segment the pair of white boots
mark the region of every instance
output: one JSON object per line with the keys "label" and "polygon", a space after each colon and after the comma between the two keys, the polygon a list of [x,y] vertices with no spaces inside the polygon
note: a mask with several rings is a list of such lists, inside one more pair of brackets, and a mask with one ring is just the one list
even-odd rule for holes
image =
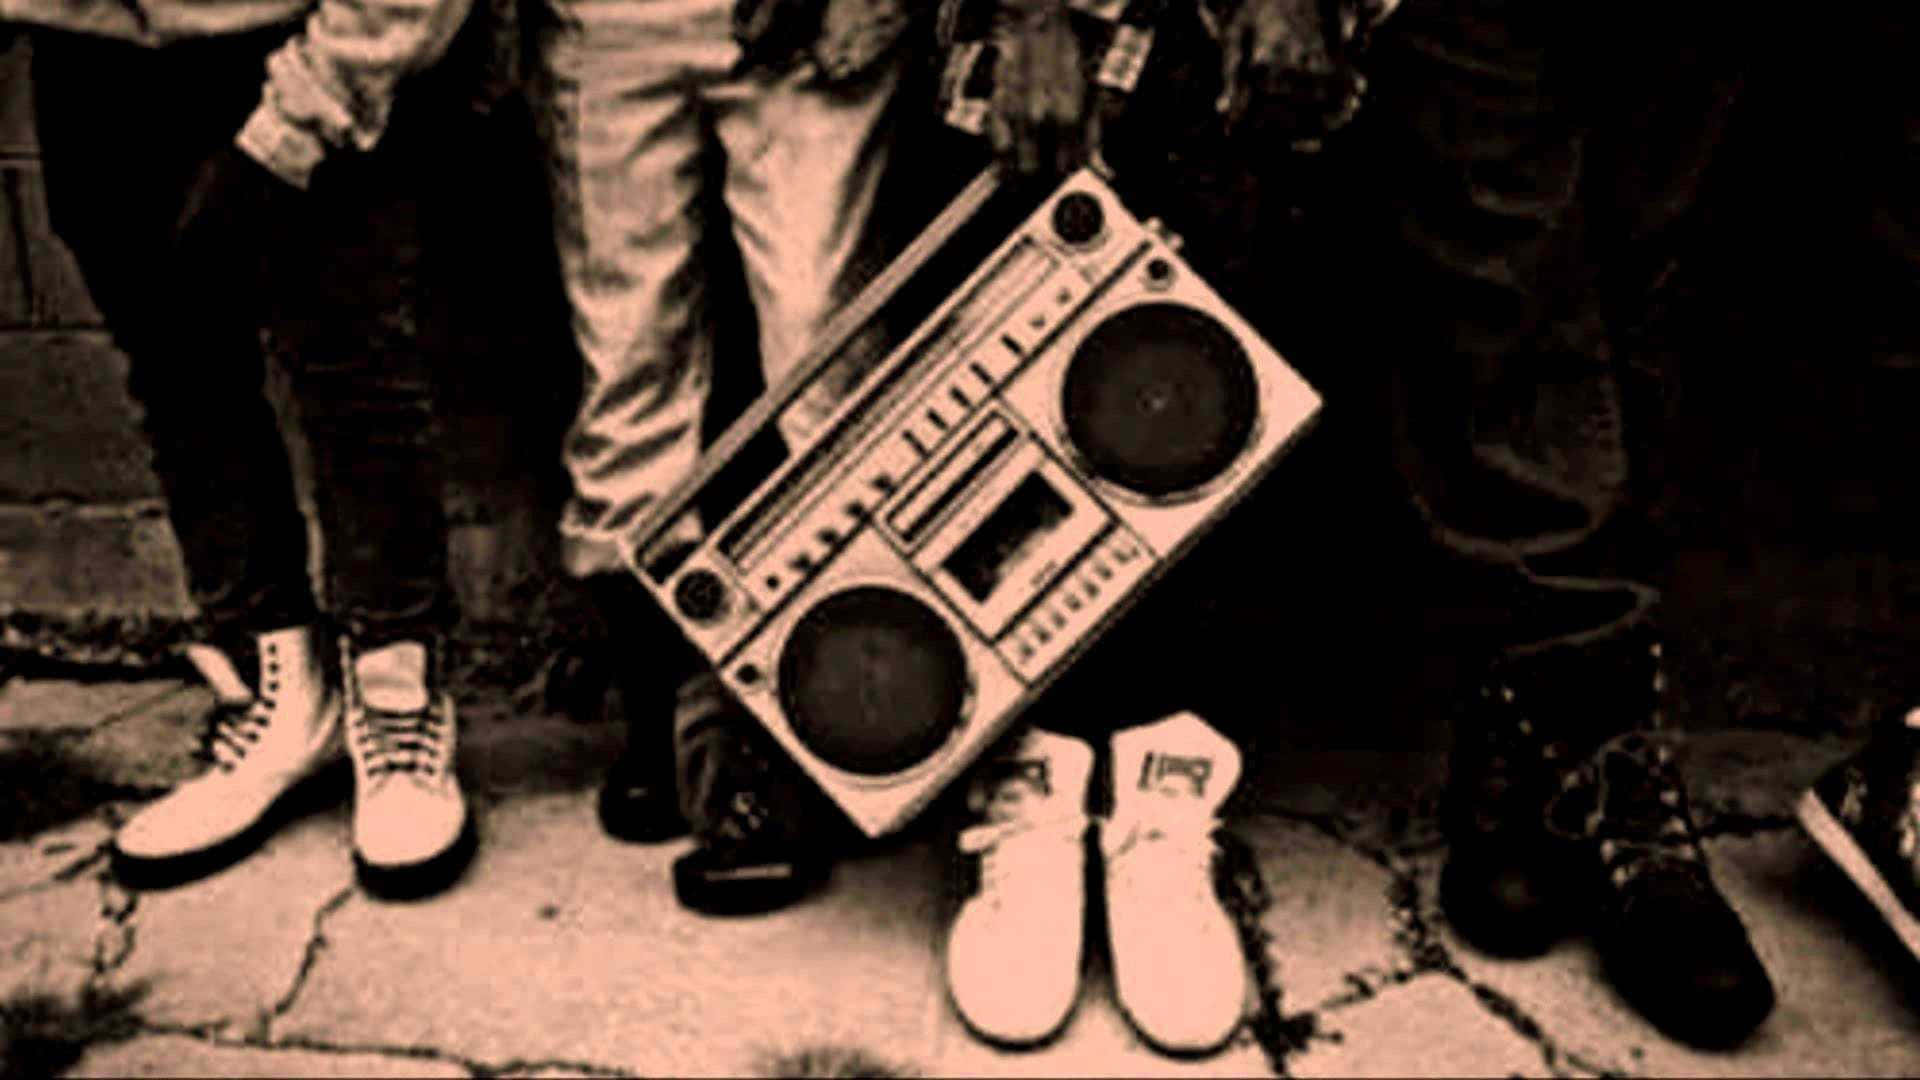
{"label": "pair of white boots", "polygon": [[[1217,811],[1240,777],[1240,755],[1232,744],[1192,713],[1181,713],[1153,724],[1121,731],[1111,739],[1114,796],[1112,813],[1099,827],[1114,991],[1122,1010],[1146,1041],[1164,1051],[1189,1054],[1217,1050],[1233,1035],[1246,1011],[1248,979],[1238,930],[1215,891],[1212,864]],[[970,793],[970,808],[984,819],[959,834],[960,850],[980,857],[979,891],[964,901],[952,926],[946,952],[946,976],[953,1003],[973,1031],[1002,1044],[1041,1043],[1064,1027],[1079,996],[1085,910],[1086,802],[1094,751],[1085,742],[1035,729],[984,768]]]}
{"label": "pair of white boots", "polygon": [[214,690],[218,705],[208,744],[212,761],[206,771],[139,811],[116,832],[112,852],[116,871],[130,883],[159,888],[211,873],[251,850],[270,831],[274,806],[296,785],[345,753],[353,765],[354,799],[351,832],[355,865],[362,883],[374,894],[399,898],[432,892],[456,875],[473,847],[473,825],[455,773],[455,717],[451,697],[429,690],[425,645],[405,641],[355,655],[343,640],[339,656],[340,678],[330,678],[314,630],[297,626],[260,635],[258,691],[247,685],[227,653],[207,645],[189,646],[187,657]]}

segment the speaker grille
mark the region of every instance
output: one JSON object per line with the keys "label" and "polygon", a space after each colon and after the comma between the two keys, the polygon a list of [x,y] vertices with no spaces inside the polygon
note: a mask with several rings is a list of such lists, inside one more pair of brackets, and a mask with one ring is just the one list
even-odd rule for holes
{"label": "speaker grille", "polygon": [[779,691],[788,719],[800,741],[823,760],[843,770],[868,777],[894,774],[918,764],[940,748],[963,719],[968,683],[965,653],[946,623],[921,600],[891,589],[872,586],[848,589],[822,601],[798,620],[780,656]]}
{"label": "speaker grille", "polygon": [[1232,334],[1215,319],[1183,305],[1162,302],[1132,306],[1106,319],[1088,335],[1070,360],[1063,385],[1063,413],[1069,438],[1093,474],[1141,495],[1164,497],[1192,491],[1227,471],[1251,437],[1257,412],[1257,384],[1249,357]]}

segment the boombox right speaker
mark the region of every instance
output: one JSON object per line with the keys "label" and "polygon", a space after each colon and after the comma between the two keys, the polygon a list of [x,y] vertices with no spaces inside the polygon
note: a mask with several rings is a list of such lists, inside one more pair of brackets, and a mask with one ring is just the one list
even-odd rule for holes
{"label": "boombox right speaker", "polygon": [[[901,826],[967,765],[1164,571],[1268,471],[1319,410],[1320,398],[1181,258],[1171,237],[1133,217],[1098,173],[1083,170],[1054,192],[858,385],[832,415],[686,556],[662,567],[635,556],[638,575],[766,729],[869,835]],[[705,485],[823,371],[861,319],[839,319],[810,359],[722,439],[683,489]],[[664,519],[696,499],[684,489],[645,525],[636,552],[665,532]],[[923,260],[942,237],[938,221],[901,261]],[[896,290],[912,268],[895,264],[872,290]]]}

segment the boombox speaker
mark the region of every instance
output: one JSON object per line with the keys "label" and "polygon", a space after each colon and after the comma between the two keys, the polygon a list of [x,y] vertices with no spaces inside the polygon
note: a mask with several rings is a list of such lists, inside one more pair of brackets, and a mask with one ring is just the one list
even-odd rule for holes
{"label": "boombox speaker", "polygon": [[[743,484],[733,475],[789,408],[819,400],[835,361],[996,192],[998,173],[985,171],[829,326],[807,356],[736,421],[637,529],[628,548],[635,573],[753,715],[865,832],[876,837],[907,823],[1270,468],[1319,410],[1320,398],[1177,254],[1177,241],[1131,215],[1098,172],[1072,175],[980,262],[968,262],[964,281],[865,373],[804,439],[792,441],[765,477]],[[706,495],[727,485],[748,493],[717,513]],[[688,525],[704,509],[710,528]],[[701,536],[690,548],[667,537]]]}

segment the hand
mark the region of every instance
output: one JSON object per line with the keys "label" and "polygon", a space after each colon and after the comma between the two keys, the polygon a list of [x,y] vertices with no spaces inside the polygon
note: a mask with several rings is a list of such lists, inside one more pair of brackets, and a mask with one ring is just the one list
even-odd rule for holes
{"label": "hand", "polygon": [[1309,140],[1343,125],[1358,107],[1361,82],[1358,73],[1337,61],[1329,44],[1329,30],[1343,31],[1326,25],[1318,0],[1237,0],[1220,29],[1222,92],[1217,104],[1229,133],[1244,123],[1257,100],[1269,119],[1299,139]]}
{"label": "hand", "polygon": [[211,302],[259,301],[270,255],[303,209],[300,192],[236,147],[226,146],[203,162],[185,196],[172,238],[183,290],[208,297]]}
{"label": "hand", "polygon": [[1023,173],[1035,173],[1048,165],[1064,175],[1084,163],[1090,152],[1087,136],[1087,86],[1079,42],[1061,0],[1029,0],[1004,7],[990,35],[996,54],[986,132],[996,152]]}

